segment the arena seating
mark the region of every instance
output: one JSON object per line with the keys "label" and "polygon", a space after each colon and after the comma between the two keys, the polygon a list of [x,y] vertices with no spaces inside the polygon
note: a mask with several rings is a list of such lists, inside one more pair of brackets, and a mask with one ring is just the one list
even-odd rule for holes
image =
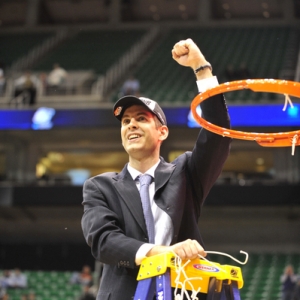
{"label": "arena seating", "polygon": [[0,56],[2,61],[8,68],[13,62],[27,54],[33,48],[39,45],[44,41],[50,37],[55,35],[55,31],[51,32],[25,32],[3,33],[0,34],[0,45],[1,43],[0,52]]}
{"label": "arena seating", "polygon": [[[284,63],[285,52],[288,48],[288,38],[294,29],[288,28],[252,28],[230,28],[176,29],[172,30],[162,40],[145,63],[139,67],[136,73],[136,77],[140,79],[143,94],[160,102],[171,103],[182,101],[189,103],[196,93],[196,89],[192,72],[176,65],[170,57],[170,51],[176,41],[189,37],[193,39],[200,47],[207,59],[214,66],[214,72],[218,77],[220,82],[227,81],[224,73],[227,65],[231,64],[237,69],[242,63],[246,64],[251,74],[251,78],[279,78],[279,73]],[[252,93],[249,89],[225,94],[228,101],[248,100],[270,100],[274,99],[274,94]],[[298,39],[300,35],[298,31]]]}
{"label": "arena seating", "polygon": [[144,30],[130,30],[126,31],[114,30],[95,30],[91,31],[87,30],[83,30],[69,40],[66,41],[49,54],[36,65],[34,66],[34,70],[39,71],[39,70],[48,71],[52,69],[53,63],[57,62],[68,71],[73,70],[92,70],[99,75],[104,74],[107,69],[112,65],[135,43],[139,40],[146,31]]}
{"label": "arena seating", "polygon": [[[236,263],[227,257],[216,255],[211,255],[211,260],[223,264],[237,265],[241,267],[244,281],[244,285],[240,292],[242,300],[277,300],[281,299],[281,293],[280,276],[287,264],[293,264],[296,273],[300,274],[300,254],[264,253],[249,253],[249,259],[247,264],[241,266]],[[15,290],[9,290],[10,300],[20,300],[20,294],[32,291],[36,294],[38,300],[75,300],[81,292],[81,287],[78,285],[72,285],[68,283],[71,276],[71,271],[23,271],[27,275],[29,286],[25,291]],[[243,254],[239,259],[244,260]]]}

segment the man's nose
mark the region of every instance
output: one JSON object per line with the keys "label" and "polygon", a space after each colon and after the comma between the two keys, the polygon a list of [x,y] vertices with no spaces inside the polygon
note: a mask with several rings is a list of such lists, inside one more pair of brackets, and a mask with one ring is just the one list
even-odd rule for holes
{"label": "man's nose", "polygon": [[130,119],[129,128],[136,128],[137,127],[137,123],[135,119],[133,118]]}

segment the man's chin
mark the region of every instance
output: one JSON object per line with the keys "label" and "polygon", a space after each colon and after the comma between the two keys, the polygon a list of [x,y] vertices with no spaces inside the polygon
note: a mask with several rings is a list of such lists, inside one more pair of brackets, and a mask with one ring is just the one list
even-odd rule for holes
{"label": "man's chin", "polygon": [[143,151],[142,147],[132,146],[128,147],[127,147],[126,151],[129,155],[141,152],[143,152]]}
{"label": "man's chin", "polygon": [[129,148],[125,149],[128,155],[133,158],[138,159],[145,157],[147,152],[146,153],[146,149],[142,147],[127,147]]}

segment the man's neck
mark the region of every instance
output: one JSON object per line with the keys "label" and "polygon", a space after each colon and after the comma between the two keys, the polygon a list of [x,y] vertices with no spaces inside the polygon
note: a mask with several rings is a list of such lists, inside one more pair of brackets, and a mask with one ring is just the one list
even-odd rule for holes
{"label": "man's neck", "polygon": [[159,157],[154,157],[156,158],[151,157],[140,159],[135,159],[131,157],[130,157],[129,161],[129,165],[133,168],[139,171],[143,174],[157,163],[158,163],[159,159]]}

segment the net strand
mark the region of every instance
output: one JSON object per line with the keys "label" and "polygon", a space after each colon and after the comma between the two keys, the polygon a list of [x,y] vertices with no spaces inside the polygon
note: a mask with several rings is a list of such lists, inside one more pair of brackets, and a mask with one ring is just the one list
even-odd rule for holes
{"label": "net strand", "polygon": [[293,104],[288,94],[284,94],[285,98],[285,103],[284,104],[283,111],[287,110],[286,109],[288,104],[292,107],[290,108],[294,108]]}
{"label": "net strand", "polygon": [[248,257],[249,257],[248,253],[241,250],[240,249],[240,253],[245,254],[245,258],[244,262],[241,261],[228,254],[223,252],[211,251],[206,251],[206,253],[212,254],[216,254],[226,256],[230,258],[236,262],[242,265],[245,265],[248,261]]}
{"label": "net strand", "polygon": [[298,139],[298,135],[296,133],[292,139],[292,155],[294,155],[295,151],[295,147],[297,143]]}

